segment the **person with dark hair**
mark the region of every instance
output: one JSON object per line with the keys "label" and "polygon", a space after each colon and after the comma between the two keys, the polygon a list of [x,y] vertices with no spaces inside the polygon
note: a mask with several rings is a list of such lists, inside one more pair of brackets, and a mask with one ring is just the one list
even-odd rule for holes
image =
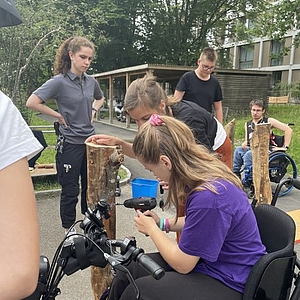
{"label": "person with dark hair", "polygon": [[270,150],[274,151],[278,150],[285,151],[287,150],[291,141],[292,135],[292,129],[288,125],[281,122],[276,119],[272,118],[268,118],[264,116],[265,110],[265,105],[263,100],[253,100],[249,103],[252,119],[245,123],[245,140],[241,146],[236,147],[234,152],[233,163],[233,172],[241,179],[241,169],[243,165],[245,170],[252,166],[252,154],[250,146],[250,141],[256,124],[268,123],[271,125],[271,129],[274,128],[278,129],[284,132],[284,139],[283,146],[279,147],[273,143],[272,134],[270,134]]}
{"label": "person with dark hair", "polygon": [[[59,182],[61,186],[60,213],[63,227],[66,233],[74,222],[76,218],[76,205],[78,201],[79,189],[79,177],[81,182],[81,211],[84,215],[87,209],[86,195],[87,191],[87,172],[86,149],[84,142],[87,138],[95,133],[95,129],[92,123],[95,113],[100,109],[103,104],[104,100],[103,94],[97,81],[91,76],[86,74],[92,60],[94,52],[94,45],[87,39],[83,37],[77,36],[66,39],[59,48],[56,56],[54,70],[55,76],[46,82],[31,95],[27,101],[27,107],[53,117],[57,118],[60,125],[58,140],[56,147],[56,164]],[[52,98],[56,100],[58,112],[45,105],[45,101]]]}
{"label": "person with dark hair", "polygon": [[188,72],[182,75],[177,84],[174,95],[175,98],[182,99],[193,102],[197,104],[205,109],[212,114],[212,108],[214,108],[214,112],[217,119],[220,123],[223,123],[223,113],[222,102],[223,98],[222,91],[220,84],[216,77],[213,76],[212,72],[214,71],[218,57],[216,51],[212,48],[208,47],[203,49],[197,62],[198,66],[196,70]]}
{"label": "person with dark hair", "polygon": [[[198,299],[207,300],[215,299],[232,300],[242,300],[246,281],[253,266],[259,258],[266,254],[266,249],[262,243],[254,214],[251,206],[238,178],[211,153],[204,147],[195,143],[194,137],[189,127],[180,121],[168,116],[152,115],[149,121],[142,125],[133,142],[133,151],[136,157],[144,166],[156,176],[169,183],[169,191],[166,202],[166,206],[173,205],[176,209],[176,216],[171,219],[162,219],[155,213],[149,210],[145,212],[137,211],[137,215],[134,219],[135,225],[140,232],[147,235],[154,243],[159,252],[148,255],[154,260],[165,270],[165,274],[160,280],[156,280],[150,275],[136,262],[130,262],[128,268],[140,292],[140,300],[166,300]],[[134,300],[136,291],[128,279],[125,273],[117,271],[110,290],[109,300]],[[181,237],[178,244],[167,236],[167,232],[176,232],[181,231]],[[185,205],[186,211],[185,217],[180,217],[178,210],[180,205]]]}

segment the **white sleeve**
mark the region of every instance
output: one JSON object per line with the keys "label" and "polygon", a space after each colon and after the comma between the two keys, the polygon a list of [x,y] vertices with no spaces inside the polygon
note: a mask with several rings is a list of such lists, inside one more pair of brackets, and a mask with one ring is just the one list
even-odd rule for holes
{"label": "white sleeve", "polygon": [[41,151],[43,147],[34,136],[32,132],[21,115],[19,111],[8,97],[0,91],[0,170],[25,157],[27,157],[28,160]]}

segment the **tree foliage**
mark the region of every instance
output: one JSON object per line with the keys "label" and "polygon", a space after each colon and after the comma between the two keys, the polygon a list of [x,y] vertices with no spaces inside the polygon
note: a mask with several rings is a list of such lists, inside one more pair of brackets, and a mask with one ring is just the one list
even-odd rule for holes
{"label": "tree foliage", "polygon": [[[255,34],[263,36],[273,33],[278,20],[286,19],[286,23],[277,29],[278,37],[283,35],[284,31],[292,26],[299,15],[295,14],[300,0],[291,1],[283,0],[280,6],[269,9],[267,0],[100,0],[15,0],[16,4],[24,20],[23,24],[16,27],[2,28],[0,32],[0,74],[1,89],[12,97],[16,101],[24,102],[32,91],[52,76],[54,58],[57,49],[63,40],[74,35],[84,35],[96,44],[96,55],[89,72],[94,73],[145,63],[181,65],[194,65],[202,48],[208,45],[218,47],[224,43],[228,37],[232,40],[244,38],[254,35],[254,31],[249,31],[244,25],[247,19],[257,19],[257,24]],[[219,60],[222,67],[229,65],[225,51],[220,48]],[[276,22],[272,21],[271,14],[275,17]]]}

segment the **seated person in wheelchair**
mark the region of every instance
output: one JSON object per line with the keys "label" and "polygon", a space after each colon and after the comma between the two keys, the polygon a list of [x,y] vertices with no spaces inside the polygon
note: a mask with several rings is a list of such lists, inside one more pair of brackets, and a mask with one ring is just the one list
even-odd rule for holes
{"label": "seated person in wheelchair", "polygon": [[289,147],[292,135],[292,129],[288,125],[281,122],[276,119],[264,117],[265,110],[265,106],[263,100],[252,100],[250,103],[250,107],[252,118],[253,119],[245,123],[245,140],[242,145],[237,147],[234,152],[233,163],[233,171],[240,179],[241,176],[240,172],[243,165],[245,170],[252,166],[252,155],[250,147],[250,141],[256,124],[268,123],[271,125],[271,129],[274,128],[281,130],[284,134],[284,140],[282,146],[280,147],[277,145],[274,139],[274,136],[271,132],[270,137],[270,151],[286,151]]}
{"label": "seated person in wheelchair", "polygon": [[[155,244],[159,252],[148,255],[167,271],[159,281],[152,278],[140,265],[133,261],[127,267],[134,278],[140,292],[141,300],[146,299],[160,300],[171,299],[175,300],[190,299],[205,299],[241,300],[248,275],[256,261],[265,254],[265,248],[262,243],[253,211],[240,182],[230,169],[221,162],[202,145],[197,145],[191,131],[188,126],[172,117],[152,115],[149,120],[141,127],[134,140],[132,149],[138,160],[149,170],[162,180],[169,183],[169,191],[166,205],[174,205],[176,209],[176,216],[171,219],[162,219],[152,211],[138,212],[134,220],[138,230],[142,233],[148,235]],[[130,300],[135,299],[135,291],[124,273],[117,271],[110,290],[109,300]],[[181,237],[178,244],[167,236],[168,231],[182,231]],[[181,203],[186,206],[186,217],[178,217],[178,208]]]}

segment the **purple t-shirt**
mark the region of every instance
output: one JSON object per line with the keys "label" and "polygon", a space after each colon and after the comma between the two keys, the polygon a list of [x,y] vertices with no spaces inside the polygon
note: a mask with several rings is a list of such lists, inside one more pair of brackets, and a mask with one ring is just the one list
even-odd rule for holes
{"label": "purple t-shirt", "polygon": [[207,190],[193,192],[188,198],[186,204],[186,216],[185,223],[179,243],[179,247],[184,253],[195,256],[199,256],[201,258],[193,271],[206,274],[221,281],[228,286],[240,292],[244,291],[245,283],[252,267],[260,257],[266,253],[265,248],[262,244],[255,217],[247,197],[245,193],[233,184],[227,182],[223,180],[219,180],[213,184],[219,193],[217,194]]}

